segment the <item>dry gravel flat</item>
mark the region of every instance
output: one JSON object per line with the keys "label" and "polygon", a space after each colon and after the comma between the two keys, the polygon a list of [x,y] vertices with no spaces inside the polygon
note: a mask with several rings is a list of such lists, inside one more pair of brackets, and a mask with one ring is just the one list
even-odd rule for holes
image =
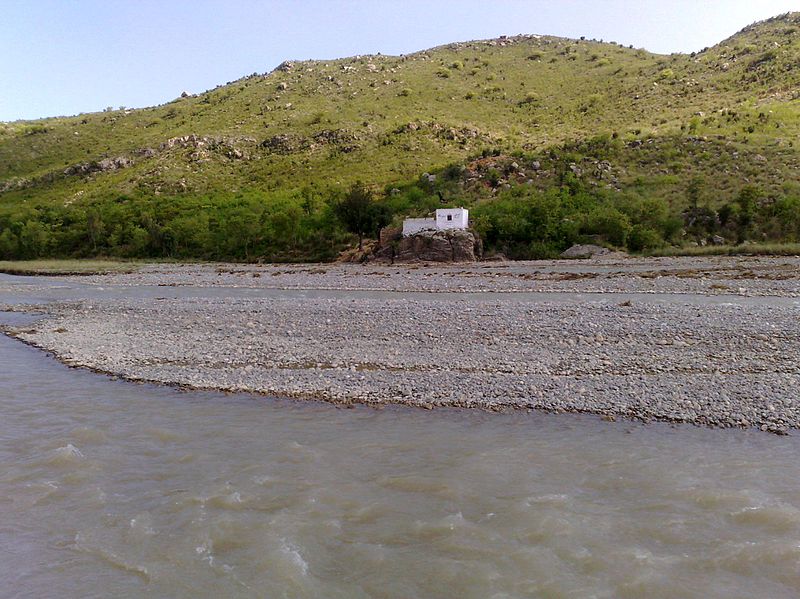
{"label": "dry gravel flat", "polygon": [[[20,339],[54,353],[64,362],[128,378],[194,387],[249,391],[273,395],[320,398],[340,403],[400,403],[425,407],[456,406],[490,409],[539,409],[723,426],[753,426],[777,433],[800,427],[800,299],[800,261],[796,258],[757,258],[671,259],[594,262],[542,262],[440,266],[306,265],[292,266],[192,265],[151,266],[136,274],[80,278],[92,297],[50,305],[48,316],[31,328],[14,332]],[[336,294],[303,294],[301,289],[350,291]],[[143,294],[134,291],[153,287],[159,293]]]}
{"label": "dry gravel flat", "polygon": [[74,279],[100,285],[201,287],[205,286],[271,289],[309,289],[450,292],[491,292],[504,293],[527,292],[641,293],[772,296],[795,297],[800,296],[800,257],[675,257],[671,258],[635,258],[562,261],[496,262],[451,265],[429,264],[379,265],[326,264],[276,265],[213,264],[151,265],[129,275],[101,275]]}

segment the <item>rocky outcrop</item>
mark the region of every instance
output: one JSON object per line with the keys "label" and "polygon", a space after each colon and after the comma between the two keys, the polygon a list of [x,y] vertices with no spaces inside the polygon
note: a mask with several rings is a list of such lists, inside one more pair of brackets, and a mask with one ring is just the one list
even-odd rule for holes
{"label": "rocky outcrop", "polygon": [[194,134],[190,134],[181,136],[168,139],[160,145],[160,150],[167,150],[175,148],[199,148],[207,146],[212,142],[211,138]]}
{"label": "rocky outcrop", "polygon": [[260,145],[260,147],[272,153],[285,155],[295,153],[304,150],[307,146],[307,140],[297,135],[285,134],[279,134],[263,141]]}
{"label": "rocky outcrop", "polygon": [[31,184],[31,180],[19,177],[15,177],[4,181],[0,181],[0,193],[18,189],[23,189],[27,187]]}
{"label": "rocky outcrop", "polygon": [[480,237],[471,230],[457,230],[423,231],[410,236],[404,237],[399,229],[392,229],[381,233],[381,243],[374,255],[376,259],[394,262],[473,262],[482,257],[482,243]]}
{"label": "rocky outcrop", "polygon": [[129,167],[133,164],[133,161],[123,156],[112,158],[106,158],[99,161],[88,162],[70,166],[63,171],[63,174],[67,176],[80,175],[88,175],[97,172],[102,172],[113,171]]}

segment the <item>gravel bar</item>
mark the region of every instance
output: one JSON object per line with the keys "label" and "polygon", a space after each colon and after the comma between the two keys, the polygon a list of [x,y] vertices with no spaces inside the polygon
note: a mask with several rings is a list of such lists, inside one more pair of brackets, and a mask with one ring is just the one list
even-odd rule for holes
{"label": "gravel bar", "polygon": [[[63,362],[138,381],[331,401],[337,403],[404,404],[428,408],[452,406],[493,410],[532,409],[727,427],[754,427],[779,434],[800,426],[800,299],[800,260],[784,258],[646,259],[613,262],[541,262],[445,266],[301,265],[297,266],[155,265],[136,273],[80,278],[90,289],[117,289],[116,294],[48,305],[48,315],[31,327],[10,331],[17,338],[53,353]],[[287,291],[262,297],[243,294],[241,288],[371,290],[393,293],[303,297]],[[165,287],[162,296],[128,297],[118,289],[146,285]],[[582,295],[567,302],[535,297],[537,290]],[[184,295],[182,288],[213,289],[216,293]],[[708,302],[681,301],[682,294],[708,296]],[[623,298],[630,293],[644,294],[633,300]],[[742,301],[748,297],[765,298],[759,302]]]}

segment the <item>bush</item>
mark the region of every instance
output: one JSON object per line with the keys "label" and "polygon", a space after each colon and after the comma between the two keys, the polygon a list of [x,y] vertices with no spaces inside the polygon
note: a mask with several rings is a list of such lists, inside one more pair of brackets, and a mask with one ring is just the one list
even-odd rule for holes
{"label": "bush", "polygon": [[675,79],[676,75],[672,68],[666,68],[659,72],[659,78],[662,80],[671,80]]}
{"label": "bush", "polygon": [[658,248],[664,246],[664,241],[660,234],[655,230],[641,225],[636,225],[631,228],[626,240],[627,249],[632,252],[640,252],[646,250]]}
{"label": "bush", "polygon": [[557,258],[563,250],[554,244],[540,241],[535,241],[530,243],[524,256],[524,259],[533,260],[545,260]]}
{"label": "bush", "polygon": [[770,49],[752,61],[748,67],[749,70],[755,70],[763,64],[770,62],[776,59],[778,55],[776,50]]}
{"label": "bush", "polygon": [[631,224],[629,218],[624,214],[615,208],[605,205],[596,208],[585,216],[581,229],[581,233],[589,235],[597,235],[601,236],[611,244],[620,247],[625,247],[627,236],[631,229]]}

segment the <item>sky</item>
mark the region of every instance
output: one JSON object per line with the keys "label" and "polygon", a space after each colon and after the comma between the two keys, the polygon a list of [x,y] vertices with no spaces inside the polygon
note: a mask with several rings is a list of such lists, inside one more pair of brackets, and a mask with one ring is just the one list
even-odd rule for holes
{"label": "sky", "polygon": [[183,91],[198,93],[255,72],[266,73],[286,59],[329,59],[371,53],[394,54],[408,53],[451,42],[525,33],[594,38],[641,47],[657,53],[690,52],[718,43],[750,23],[790,11],[800,11],[799,0],[293,0],[0,0],[0,122],[98,111],[110,106],[144,107],[171,101]]}

